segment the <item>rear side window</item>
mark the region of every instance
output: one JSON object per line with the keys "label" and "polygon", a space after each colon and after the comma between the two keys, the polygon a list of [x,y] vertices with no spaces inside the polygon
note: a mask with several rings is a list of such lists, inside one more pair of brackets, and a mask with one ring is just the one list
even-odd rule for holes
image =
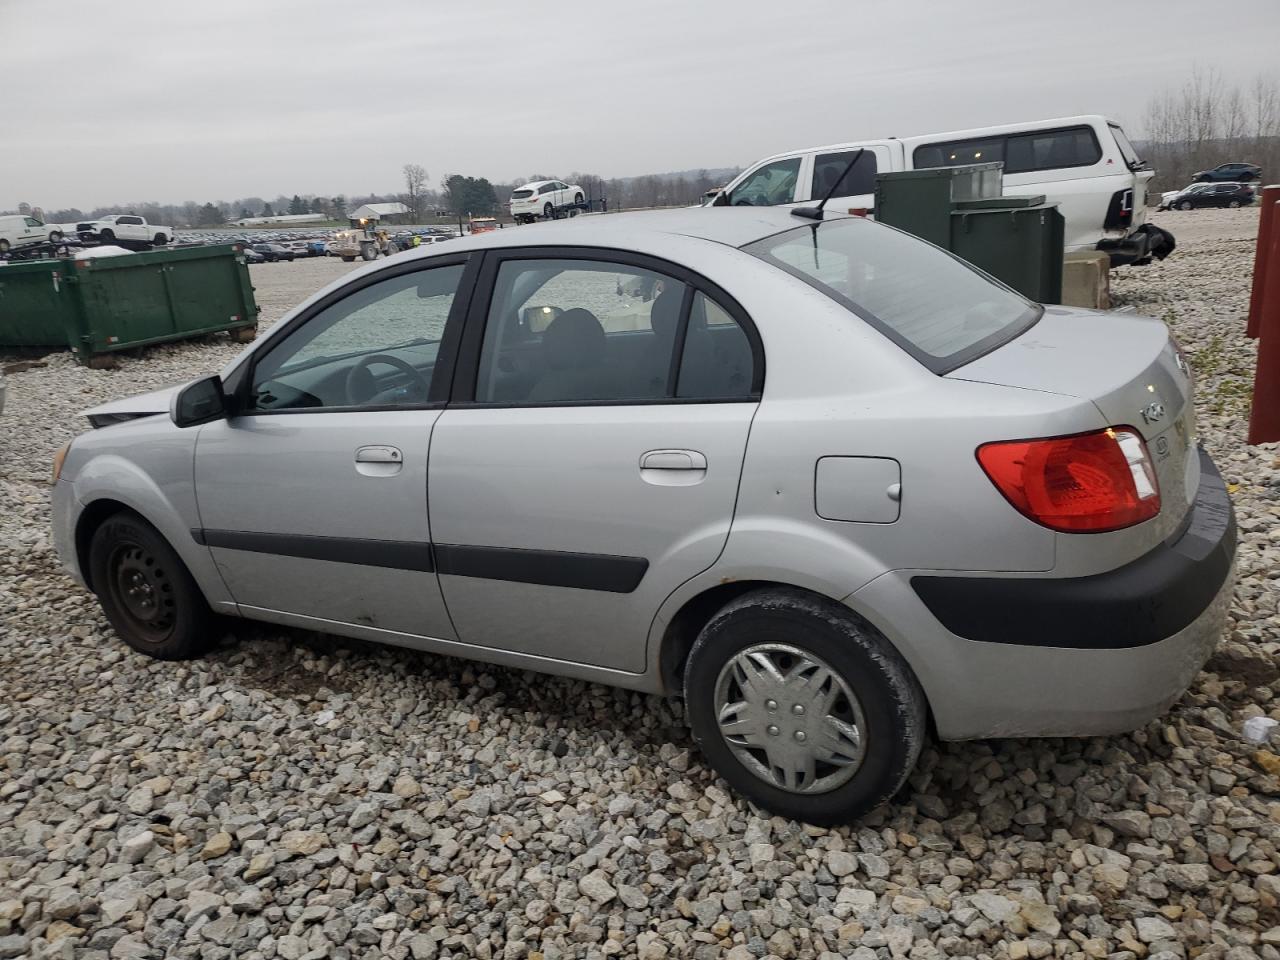
{"label": "rear side window", "polygon": [[817,156],[815,162],[811,200],[818,200],[827,195],[838,179],[839,184],[831,195],[835,197],[855,196],[874,192],[877,167],[875,153],[869,149],[861,153],[854,165],[841,180],[841,175],[854,156],[854,152],[823,154]]}
{"label": "rear side window", "polygon": [[922,145],[913,150],[913,165],[917,168],[944,167],[987,162],[1004,161],[1004,173],[1009,174],[1094,165],[1102,159],[1102,152],[1093,129],[1086,125]]}
{"label": "rear side window", "polygon": [[809,283],[871,324],[934,372],[946,373],[1010,340],[1037,321],[1041,309],[953,256],[902,232],[857,218],[830,221],[797,228],[749,245],[743,249]]}

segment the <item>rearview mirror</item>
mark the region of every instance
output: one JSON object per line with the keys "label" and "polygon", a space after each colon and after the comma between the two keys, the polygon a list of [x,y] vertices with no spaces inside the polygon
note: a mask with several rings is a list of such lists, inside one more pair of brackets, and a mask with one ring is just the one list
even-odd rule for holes
{"label": "rearview mirror", "polygon": [[214,375],[188,384],[176,393],[171,403],[170,414],[172,420],[178,428],[198,425],[225,418],[228,412],[227,401],[220,376]]}

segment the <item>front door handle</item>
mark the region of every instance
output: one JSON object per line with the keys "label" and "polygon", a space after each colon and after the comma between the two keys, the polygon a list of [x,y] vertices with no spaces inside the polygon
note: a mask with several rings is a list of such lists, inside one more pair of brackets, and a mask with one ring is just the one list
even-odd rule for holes
{"label": "front door handle", "polygon": [[640,470],[680,470],[687,471],[692,470],[703,471],[707,470],[707,461],[705,455],[697,451],[684,449],[665,449],[649,451],[643,454],[640,460]]}
{"label": "front door handle", "polygon": [[397,447],[386,445],[371,445],[358,448],[355,453],[355,463],[369,463],[398,464],[402,462],[403,458],[401,451]]}

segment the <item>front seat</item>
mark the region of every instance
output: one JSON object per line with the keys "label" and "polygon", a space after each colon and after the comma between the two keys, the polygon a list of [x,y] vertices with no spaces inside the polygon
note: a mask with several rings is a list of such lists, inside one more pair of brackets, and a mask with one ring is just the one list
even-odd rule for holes
{"label": "front seat", "polygon": [[607,399],[616,391],[616,384],[606,369],[606,355],[607,347],[604,330],[599,320],[586,309],[576,308],[564,312],[551,321],[542,334],[541,349],[544,371],[529,393],[528,402],[550,402],[572,400]]}

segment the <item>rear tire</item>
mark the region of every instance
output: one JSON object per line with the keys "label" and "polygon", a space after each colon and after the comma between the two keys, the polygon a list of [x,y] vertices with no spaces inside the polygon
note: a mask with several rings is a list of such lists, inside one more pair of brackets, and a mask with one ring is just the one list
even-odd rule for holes
{"label": "rear tire", "polygon": [[11,248],[10,240],[0,238],[0,254],[7,254]]}
{"label": "rear tire", "polygon": [[153,527],[133,512],[123,511],[108,518],[96,529],[90,542],[89,563],[91,579],[106,616],[120,638],[136,651],[161,660],[182,660],[202,656],[216,640],[214,616],[195,581],[175,551]]}
{"label": "rear tire", "polygon": [[717,772],[749,800],[776,814],[820,825],[849,823],[894,796],[914,767],[926,737],[927,704],[922,690],[906,662],[874,628],[837,603],[796,589],[776,588],[745,594],[719,611],[702,630],[690,653],[685,678],[686,709],[696,742]]}
{"label": "rear tire", "polygon": [[1229,201],[1228,206],[1230,208],[1237,208],[1241,206],[1241,204],[1239,200],[1234,199]]}
{"label": "rear tire", "polygon": [[54,244],[60,244],[63,240],[63,232],[59,230],[50,231],[49,237],[49,241]]}
{"label": "rear tire", "polygon": [[545,203],[543,210],[543,215],[546,220],[554,219],[554,206],[550,203]]}
{"label": "rear tire", "polygon": [[165,246],[169,241],[165,235],[158,233],[153,237],[153,244],[157,246]]}

